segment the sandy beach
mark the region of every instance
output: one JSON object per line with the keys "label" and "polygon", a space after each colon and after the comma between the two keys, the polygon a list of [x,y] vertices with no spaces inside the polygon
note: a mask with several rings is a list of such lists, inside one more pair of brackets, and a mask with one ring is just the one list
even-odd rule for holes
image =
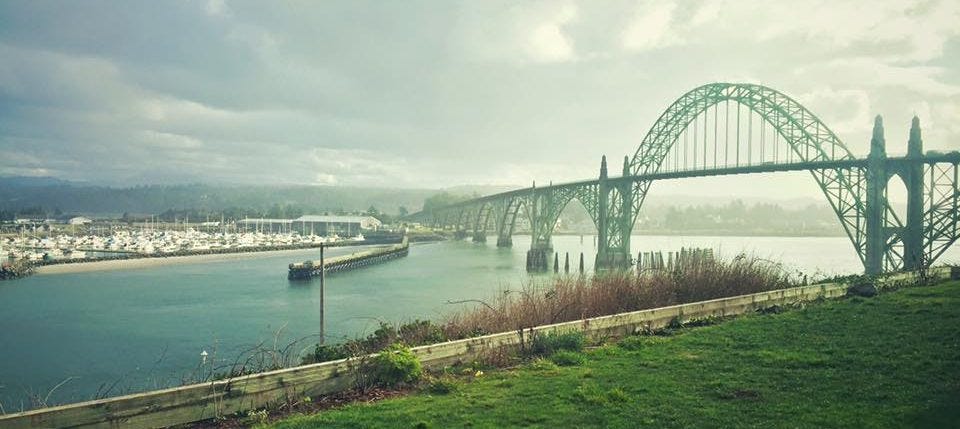
{"label": "sandy beach", "polygon": [[[245,259],[250,259],[283,254],[289,254],[292,258],[290,262],[298,262],[300,257],[305,260],[314,257],[319,257],[319,249],[292,249],[237,253],[209,254],[181,256],[136,258],[130,259],[83,262],[41,266],[36,268],[35,275],[48,275],[136,269],[179,264],[193,264]],[[338,249],[337,254],[344,252],[351,252],[362,246],[345,246],[343,250]]]}

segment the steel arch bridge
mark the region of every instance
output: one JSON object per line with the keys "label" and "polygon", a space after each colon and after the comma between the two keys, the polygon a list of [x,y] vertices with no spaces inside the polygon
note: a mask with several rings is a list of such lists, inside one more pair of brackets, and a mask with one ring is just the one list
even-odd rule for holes
{"label": "steel arch bridge", "polygon": [[[712,83],[693,89],[674,101],[652,126],[632,157],[625,157],[621,176],[610,177],[604,155],[598,179],[514,190],[413,214],[409,218],[438,228],[452,229],[463,238],[472,233],[474,241],[485,241],[487,232],[496,233],[498,246],[511,246],[518,219],[527,222],[533,239],[527,255],[528,270],[547,270],[552,250],[551,237],[561,212],[575,199],[588,211],[599,233],[596,266],[601,269],[624,268],[631,265],[630,241],[632,230],[652,183],[659,180],[792,171],[809,171],[838,218],[868,274],[897,270],[913,270],[930,265],[960,237],[958,170],[960,152],[924,154],[919,119],[913,118],[906,157],[887,157],[882,120],[878,115],[875,121],[870,152],[866,158],[857,158],[818,117],[784,93],[759,85],[735,83]],[[899,216],[887,199],[887,184],[896,175],[907,188],[907,208],[905,217]]]}

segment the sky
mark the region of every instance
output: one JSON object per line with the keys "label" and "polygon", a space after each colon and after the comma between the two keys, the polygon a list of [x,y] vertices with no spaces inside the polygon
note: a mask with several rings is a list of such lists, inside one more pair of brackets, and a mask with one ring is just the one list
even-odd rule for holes
{"label": "sky", "polygon": [[[866,156],[874,114],[885,116],[888,153],[904,153],[911,116],[921,118],[926,150],[960,150],[960,0],[821,1],[757,2],[724,0],[656,1],[411,1],[398,2],[74,1],[0,1],[0,175],[46,176],[111,185],[162,183],[254,183],[435,188],[462,185],[525,185],[596,177],[601,154],[617,160],[632,153],[665,108],[688,90],[709,82],[746,82],[766,85],[788,94],[820,117],[855,154]],[[811,196],[819,194],[808,174],[794,173],[759,181],[747,178],[700,179],[662,185],[669,192],[715,195],[734,188],[745,194]]]}

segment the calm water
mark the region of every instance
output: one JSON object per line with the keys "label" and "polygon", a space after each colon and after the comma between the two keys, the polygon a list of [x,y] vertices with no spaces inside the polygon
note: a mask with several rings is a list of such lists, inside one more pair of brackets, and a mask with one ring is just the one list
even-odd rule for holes
{"label": "calm water", "polygon": [[[113,394],[174,385],[199,367],[201,350],[211,354],[210,359],[221,363],[259,342],[273,343],[275,331],[282,329],[281,344],[319,332],[319,284],[315,281],[290,283],[286,278],[287,263],[315,257],[315,249],[245,259],[75,274],[41,275],[0,284],[0,400],[7,412],[19,409],[30,391],[43,396],[61,381],[71,378],[50,397],[51,404],[89,399],[99,390],[115,384]],[[378,320],[395,321],[436,317],[458,308],[447,300],[488,299],[499,290],[518,287],[529,280],[523,269],[530,237],[517,236],[512,249],[496,249],[493,238],[486,246],[465,241],[414,245],[409,257],[360,270],[330,276],[326,289],[326,325],[328,338],[352,337],[373,331]],[[817,275],[855,273],[863,270],[847,238],[721,237],[679,237],[645,236],[633,238],[634,251],[672,251],[684,247],[712,247],[728,257],[744,251],[773,260],[785,261],[790,269]],[[590,270],[595,249],[592,236],[554,236],[555,250],[571,253],[571,266],[576,268],[581,250]],[[960,250],[956,245],[940,262],[960,262]],[[331,256],[349,251],[336,248]]]}

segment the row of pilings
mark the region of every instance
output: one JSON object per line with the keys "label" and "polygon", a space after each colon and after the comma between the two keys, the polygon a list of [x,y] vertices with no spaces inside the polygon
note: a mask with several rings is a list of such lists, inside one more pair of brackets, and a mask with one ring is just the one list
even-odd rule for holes
{"label": "row of pilings", "polygon": [[[715,261],[714,249],[688,248],[682,248],[678,251],[639,252],[636,259],[631,262],[638,274],[651,271],[672,271],[682,269],[688,266],[693,266]],[[559,273],[561,268],[560,253],[549,249],[531,249],[527,254],[527,260],[526,267],[529,272],[545,272],[550,270],[549,256],[552,252],[553,259],[552,268],[553,273]],[[562,265],[564,273],[570,273],[571,269],[570,252],[565,252]],[[584,265],[584,253],[580,251],[578,272],[582,274],[585,270]]]}
{"label": "row of pilings", "polygon": [[[548,258],[551,252],[553,255],[553,272],[560,273],[560,256],[559,252],[555,252],[550,249],[531,249],[527,254],[526,267],[528,272],[545,272],[549,271],[550,266]],[[571,273],[570,253],[566,252],[564,257],[563,270],[564,273]],[[585,270],[584,257],[584,253],[580,251],[579,258],[578,272],[582,274]]]}

